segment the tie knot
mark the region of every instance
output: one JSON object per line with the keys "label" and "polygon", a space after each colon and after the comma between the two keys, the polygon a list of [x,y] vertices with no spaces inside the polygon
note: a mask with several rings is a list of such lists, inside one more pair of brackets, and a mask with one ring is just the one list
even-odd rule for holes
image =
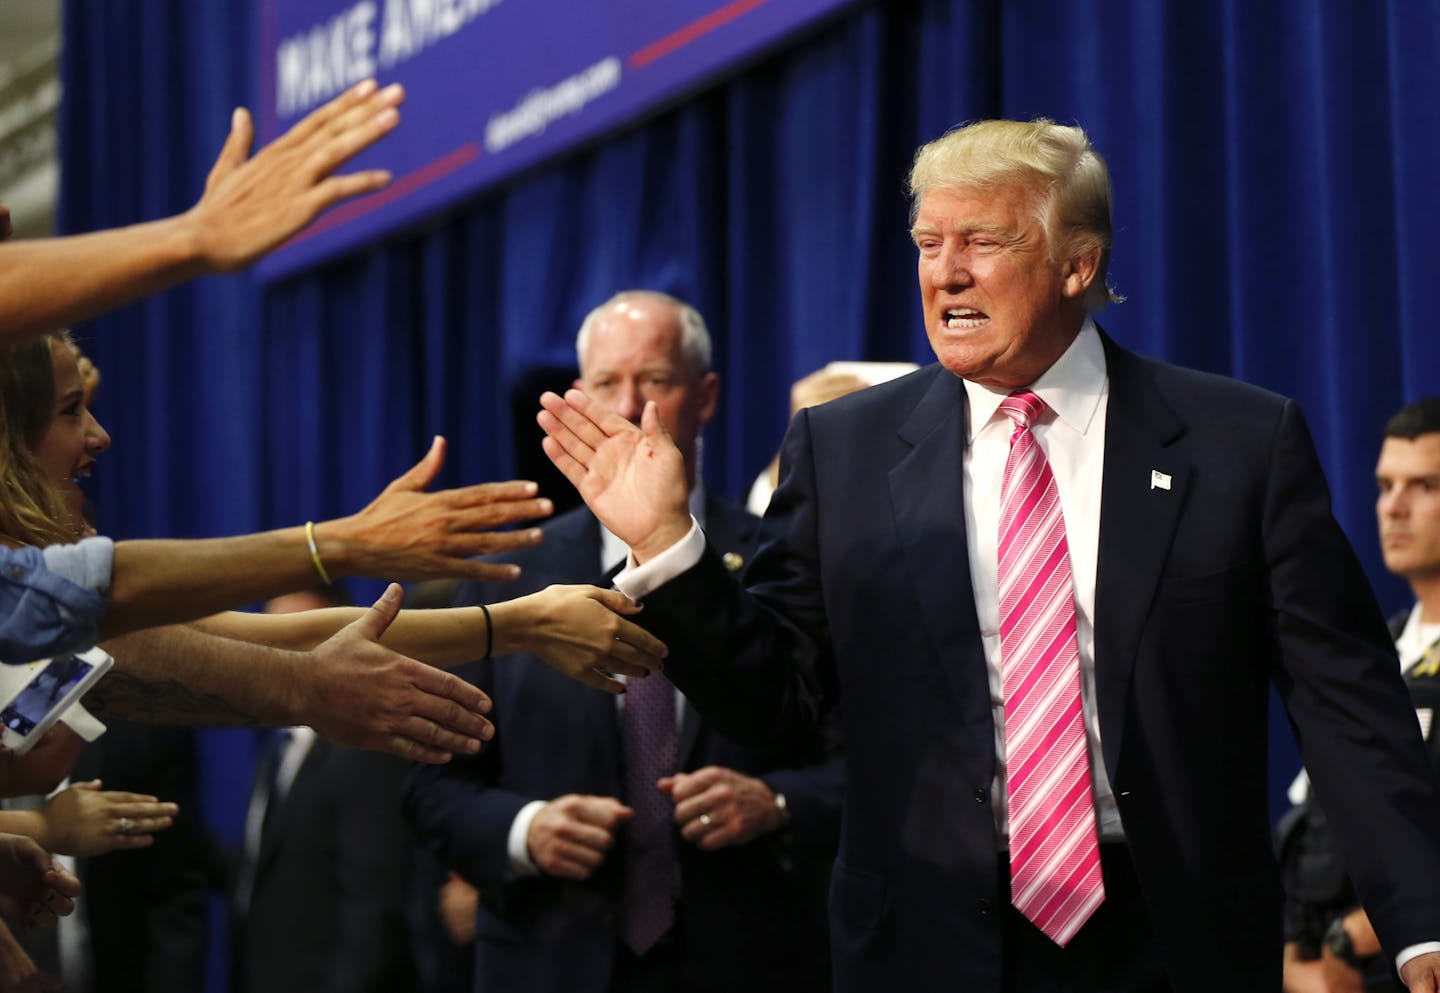
{"label": "tie knot", "polygon": [[1045,402],[1030,390],[1021,390],[1007,396],[1000,404],[1000,408],[1019,428],[1026,429],[1030,428],[1036,419],[1046,408]]}

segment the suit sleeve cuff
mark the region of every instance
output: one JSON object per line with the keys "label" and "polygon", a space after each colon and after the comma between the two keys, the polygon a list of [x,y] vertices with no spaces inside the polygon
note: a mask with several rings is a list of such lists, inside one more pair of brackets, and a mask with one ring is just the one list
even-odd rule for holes
{"label": "suit sleeve cuff", "polygon": [[509,873],[512,878],[521,878],[540,875],[540,871],[529,854],[528,847],[528,835],[530,826],[535,816],[545,805],[545,801],[537,800],[525,804],[517,814],[511,826],[507,840],[507,847],[509,858]]}
{"label": "suit sleeve cuff", "polygon": [[1431,941],[1408,946],[1396,956],[1395,965],[1397,973],[1410,960],[1423,954],[1434,952],[1440,952],[1440,941]]}
{"label": "suit sleeve cuff", "polygon": [[628,558],[626,567],[614,577],[614,586],[633,600],[638,602],[655,590],[687,571],[700,561],[705,551],[705,536],[693,516],[691,529],[682,539],[644,564],[636,564],[633,554]]}

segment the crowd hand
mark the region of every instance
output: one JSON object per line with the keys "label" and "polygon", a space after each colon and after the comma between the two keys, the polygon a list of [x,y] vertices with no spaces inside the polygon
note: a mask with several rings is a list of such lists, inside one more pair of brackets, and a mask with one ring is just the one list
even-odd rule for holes
{"label": "crowd hand", "polygon": [[618,827],[633,816],[633,810],[614,798],[590,795],[567,794],[547,803],[532,819],[527,836],[527,845],[532,861],[546,875],[580,881],[587,880],[603,862],[614,841]]}
{"label": "crowd hand", "polygon": [[681,773],[659,779],[659,789],[671,797],[675,804],[674,820],[680,826],[682,837],[706,851],[747,843],[784,825],[783,814],[776,806],[774,792],[763,781],[723,767],[708,766],[691,773]]}
{"label": "crowd hand", "polygon": [[442,926],[453,945],[460,948],[468,947],[475,939],[476,920],[478,908],[478,889],[452,870],[446,880],[439,888],[437,895],[437,907]]}
{"label": "crowd hand", "polygon": [[1430,952],[1411,958],[1400,970],[1400,975],[1410,993],[1440,993],[1440,952]]}
{"label": "crowd hand", "polygon": [[613,676],[643,677],[662,668],[667,649],[661,641],[625,617],[639,613],[642,608],[619,591],[587,586],[553,585],[519,600],[534,608],[535,623],[529,629],[536,642],[530,650],[560,672],[587,685],[612,694],[624,693],[624,684]]}
{"label": "crowd hand", "polygon": [[490,709],[490,699],[476,687],[453,675],[387,649],[377,643],[399,611],[403,597],[401,586],[392,583],[377,602],[362,616],[308,653],[312,663],[298,670],[304,677],[297,684],[296,724],[309,724],[321,736],[345,746],[389,752],[411,760],[437,764],[447,762],[455,751],[473,755],[495,732],[485,715]]}
{"label": "crowd hand", "polygon": [[13,930],[23,932],[35,928],[52,927],[58,916],[66,916],[74,910],[74,899],[80,894],[81,885],[77,877],[63,868],[54,864],[50,856],[33,838],[0,832],[0,919]]}
{"label": "crowd hand", "polygon": [[345,199],[383,188],[392,178],[387,170],[369,170],[337,176],[334,171],[396,127],[404,91],[397,83],[380,90],[374,80],[364,80],[305,117],[283,135],[251,157],[255,129],[248,111],[240,107],[233,113],[231,130],[207,180],[202,198],[183,218],[195,235],[197,252],[210,271],[229,272],[244,268],[301,230],[323,211]]}
{"label": "crowd hand", "polygon": [[832,372],[823,367],[795,382],[791,389],[791,417],[803,409],[822,404],[865,388],[869,385],[853,373]]}
{"label": "crowd hand", "polygon": [[45,993],[61,989],[59,981],[38,968],[6,925],[0,921],[0,993]]}
{"label": "crowd hand", "polygon": [[686,477],[683,458],[664,428],[653,401],[646,404],[639,427],[573,388],[563,398],[551,392],[543,393],[537,420],[547,436],[542,442],[545,453],[574,486],[600,521],[629,546],[639,562],[645,562],[684,537],[690,526]]}
{"label": "crowd hand", "polygon": [[443,466],[446,448],[445,439],[437,436],[425,458],[392,482],[365,508],[353,516],[315,526],[323,561],[334,561],[339,541],[338,558],[347,574],[374,576],[400,580],[461,577],[479,580],[510,580],[519,575],[519,567],[474,561],[474,557],[534,546],[542,539],[539,528],[499,531],[494,529],[519,522],[544,518],[554,511],[550,500],[536,497],[537,484],[526,481],[481,484],[434,492],[425,492]]}
{"label": "crowd hand", "polygon": [[154,842],[153,833],[170,827],[179,810],[175,803],[158,801],[157,797],[121,791],[104,791],[100,779],[75,784],[51,797],[40,811],[45,833],[36,839],[51,852],[75,856],[93,856],[116,850],[148,847]]}
{"label": "crowd hand", "polygon": [[58,786],[68,775],[85,741],[61,721],[51,727],[31,749],[23,755],[15,755],[9,747],[0,746],[0,796],[46,795]]}

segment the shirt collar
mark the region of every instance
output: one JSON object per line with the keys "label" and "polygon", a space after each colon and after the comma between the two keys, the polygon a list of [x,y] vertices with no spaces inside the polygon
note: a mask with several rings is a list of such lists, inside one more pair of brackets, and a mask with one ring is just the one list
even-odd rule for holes
{"label": "shirt collar", "polygon": [[[1077,336],[1058,360],[1029,386],[1063,422],[1082,435],[1087,433],[1106,389],[1107,379],[1104,349],[1093,319],[1087,316]],[[1014,391],[994,388],[963,380],[969,409],[969,442],[994,417],[1002,400]]]}

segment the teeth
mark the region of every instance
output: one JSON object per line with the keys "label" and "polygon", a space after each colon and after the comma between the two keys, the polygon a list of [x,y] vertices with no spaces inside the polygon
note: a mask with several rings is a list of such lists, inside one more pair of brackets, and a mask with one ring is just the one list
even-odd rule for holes
{"label": "teeth", "polygon": [[946,311],[947,327],[951,329],[968,329],[980,327],[986,322],[986,318],[979,311],[969,308],[959,308]]}

